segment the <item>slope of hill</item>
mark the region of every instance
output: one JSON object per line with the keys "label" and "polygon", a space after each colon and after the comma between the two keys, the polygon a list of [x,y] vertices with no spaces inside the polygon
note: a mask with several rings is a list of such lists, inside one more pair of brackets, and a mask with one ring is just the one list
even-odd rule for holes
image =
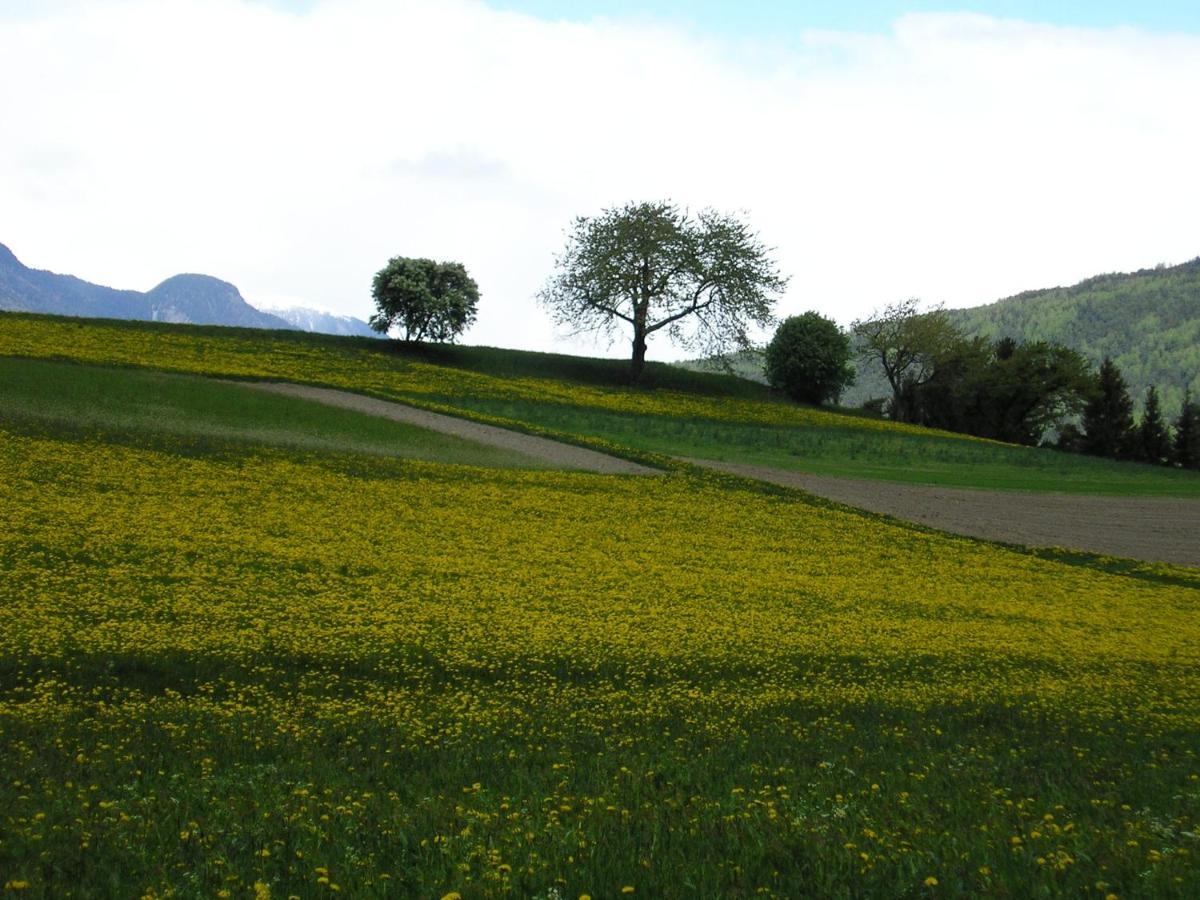
{"label": "slope of hill", "polygon": [[730,376],[691,372],[663,364],[646,367],[647,385],[625,386],[626,366],[620,361],[474,347],[408,345],[395,341],[135,322],[70,323],[48,317],[10,313],[0,315],[0,354],[30,358],[62,355],[66,345],[75,360],[103,365],[141,365],[163,370],[225,377],[292,381],[362,391],[376,397],[558,438],[622,456],[626,450],[742,462],[828,474],[952,486],[1176,496],[1200,496],[1200,477],[1193,473],[1034,449],[794,404],[772,396],[765,386]]}
{"label": "slope of hill", "polygon": [[1158,385],[1166,414],[1174,416],[1180,408],[1185,387],[1190,386],[1194,394],[1200,394],[1200,257],[1182,265],[1141,270],[1133,273],[1099,275],[1072,286],[1030,291],[980,307],[950,311],[954,321],[970,334],[997,337],[1011,337],[1021,341],[1045,340],[1059,342],[1082,352],[1097,365],[1106,356],[1112,357],[1124,374],[1135,402],[1139,405],[1149,384]]}
{"label": "slope of hill", "polygon": [[[85,321],[0,313],[0,356],[12,357],[0,384],[0,528],[0,806],[4,811],[0,884],[29,896],[580,897],[1200,896],[1196,751],[1200,741],[1200,585],[1197,570],[995,546],[857,513],[792,492],[679,466],[653,478],[458,465],[390,457],[382,426],[237,395],[241,388],[145,369],[339,384],[349,390],[460,409],[497,398],[611,411],[645,422],[672,414],[699,428],[721,421],[854,422],[865,435],[930,433],[750,398],[572,382],[544,376],[547,357],[457,347],[454,362],[510,370],[505,376],[433,363],[395,342],[141,322]],[[100,361],[115,368],[77,378],[77,364]],[[990,446],[959,435],[956,446]]]}

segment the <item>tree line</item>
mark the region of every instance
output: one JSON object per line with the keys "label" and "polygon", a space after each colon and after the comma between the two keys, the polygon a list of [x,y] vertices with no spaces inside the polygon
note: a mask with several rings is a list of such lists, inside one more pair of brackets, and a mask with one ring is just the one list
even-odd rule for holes
{"label": "tree line", "polygon": [[1106,357],[1097,371],[1080,352],[1054,341],[968,338],[941,308],[921,313],[916,299],[890,305],[850,326],[859,357],[882,368],[893,393],[885,402],[887,414],[897,420],[1025,445],[1049,445],[1068,451],[1155,464],[1200,468],[1200,405],[1187,392],[1173,426],[1165,422],[1156,385],[1147,388],[1142,419],[1136,424],[1127,383],[1113,360]]}

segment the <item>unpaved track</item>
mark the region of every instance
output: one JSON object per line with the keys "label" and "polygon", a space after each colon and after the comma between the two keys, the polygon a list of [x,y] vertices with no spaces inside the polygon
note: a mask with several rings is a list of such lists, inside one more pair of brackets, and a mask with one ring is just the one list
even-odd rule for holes
{"label": "unpaved track", "polygon": [[525,454],[558,467],[608,474],[629,474],[648,475],[663,474],[662,471],[585,448],[540,437],[420,409],[397,402],[385,401],[350,392],[291,383],[237,381],[232,383],[265,391],[314,401],[414,425],[480,443]]}
{"label": "unpaved track", "polygon": [[[1200,567],[1200,500],[1112,497],[963,489],[903,484],[818,475],[753,465],[688,458],[689,463],[806,491],[830,500],[963,535],[1036,547],[1060,547],[1122,557]],[[554,466],[608,474],[662,475],[661,471],[581,447],[340,390],[290,383],[237,381],[241,386],[306,399],[410,424],[535,457]]]}
{"label": "unpaved track", "polygon": [[994,491],[911,485],[808,474],[753,465],[694,459],[686,460],[694,464],[804,490],[830,500],[959,534],[1035,547],[1059,547],[1142,560],[1200,567],[1200,500],[1128,497],[1109,497],[1028,492]]}

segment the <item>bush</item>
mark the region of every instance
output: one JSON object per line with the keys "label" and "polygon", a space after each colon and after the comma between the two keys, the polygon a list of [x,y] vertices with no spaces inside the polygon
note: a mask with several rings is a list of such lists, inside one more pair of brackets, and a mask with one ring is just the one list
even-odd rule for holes
{"label": "bush", "polygon": [[854,369],[849,363],[851,352],[849,337],[831,320],[813,311],[784,319],[766,349],[765,370],[769,383],[796,401],[819,404],[835,401],[855,377]]}

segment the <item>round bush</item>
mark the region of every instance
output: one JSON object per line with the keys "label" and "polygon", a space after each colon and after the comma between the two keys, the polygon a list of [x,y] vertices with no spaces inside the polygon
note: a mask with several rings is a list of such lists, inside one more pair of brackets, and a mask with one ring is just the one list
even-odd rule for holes
{"label": "round bush", "polygon": [[844,388],[854,380],[855,372],[849,362],[851,353],[849,337],[834,322],[812,311],[785,319],[766,348],[765,361],[766,374],[772,387],[785,393],[794,400],[815,405],[837,400]]}

